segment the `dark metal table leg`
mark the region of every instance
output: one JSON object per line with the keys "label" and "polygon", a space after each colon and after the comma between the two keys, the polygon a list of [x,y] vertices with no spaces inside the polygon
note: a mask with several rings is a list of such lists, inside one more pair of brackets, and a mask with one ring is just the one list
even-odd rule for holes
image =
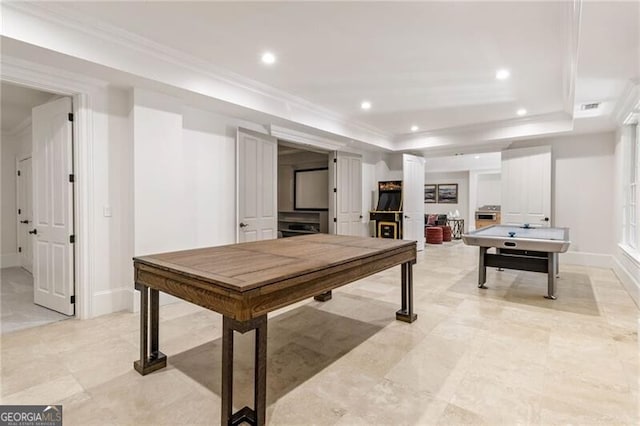
{"label": "dark metal table leg", "polygon": [[411,262],[407,262],[401,265],[401,278],[402,282],[401,287],[401,310],[396,311],[396,319],[402,321],[411,323],[417,319],[417,315],[413,311],[413,275],[412,268],[413,264]]}
{"label": "dark metal table leg", "polygon": [[233,413],[233,377],[234,331],[229,324],[226,315],[223,319],[223,333],[222,337],[223,341],[222,354],[222,375],[221,398],[221,425],[225,425],[229,423]]}
{"label": "dark metal table leg", "polygon": [[[495,251],[498,256],[499,254],[500,256],[501,252],[500,248],[497,248],[496,246]],[[505,270],[501,267],[496,268],[497,271],[501,271],[501,272]]]}
{"label": "dark metal table leg", "polygon": [[557,257],[556,253],[548,253],[548,267],[547,271],[548,279],[548,293],[544,298],[555,300],[556,298],[555,292],[556,270]]}
{"label": "dark metal table leg", "polygon": [[[242,322],[223,316],[222,380],[222,396],[221,425],[238,425],[244,423],[261,426],[266,423],[266,373],[267,341],[267,315]],[[235,331],[243,334],[251,330],[255,330],[254,399],[254,408],[245,407],[234,413],[233,408],[233,365],[234,351],[233,344]]]}
{"label": "dark metal table leg", "polygon": [[267,348],[267,315],[263,316],[255,332],[255,350],[254,373],[254,405],[256,425],[264,425],[266,422],[266,390]]}
{"label": "dark metal table leg", "polygon": [[145,375],[162,368],[166,367],[167,356],[159,351],[159,292],[136,282],[135,286],[136,290],[140,291],[140,359],[134,362],[134,369],[142,375]]}
{"label": "dark metal table leg", "polygon": [[479,249],[479,270],[478,287],[484,289],[488,288],[485,286],[486,280],[486,275],[485,256],[487,252],[487,247],[482,247],[482,245]]}
{"label": "dark metal table leg", "polygon": [[328,300],[332,299],[332,292],[331,290],[324,293],[314,296],[314,300],[322,302],[328,301]]}

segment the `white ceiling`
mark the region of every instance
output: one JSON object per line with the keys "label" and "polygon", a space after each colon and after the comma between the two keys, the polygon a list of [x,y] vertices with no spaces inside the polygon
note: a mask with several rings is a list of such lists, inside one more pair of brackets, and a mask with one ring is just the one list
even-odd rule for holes
{"label": "white ceiling", "polygon": [[[77,2],[71,6],[74,10],[205,60],[225,69],[284,91],[392,134],[408,133],[414,123],[424,130],[440,129],[514,118],[517,108],[524,107],[533,115],[555,112],[563,109],[562,75],[566,54],[566,3],[485,3],[393,3],[197,2],[185,4],[178,2]],[[278,62],[272,67],[264,66],[259,59],[265,49],[277,54]],[[495,80],[496,69],[510,68],[512,77],[506,81]],[[360,109],[360,101],[369,99],[374,106],[367,112]]]}
{"label": "white ceiling", "polygon": [[[104,78],[110,73],[120,84],[145,78],[205,97],[216,98],[234,116],[240,108],[251,114],[263,114],[264,124],[288,121],[384,149],[437,150],[469,144],[475,141],[495,141],[571,131],[589,132],[614,129],[611,113],[631,83],[639,81],[639,34],[640,2],[281,2],[77,2],[11,5],[21,12],[32,8],[38,17],[52,13],[49,23],[66,23],[66,29],[51,33],[52,27],[25,28],[22,20],[5,26],[3,50],[11,49],[11,54],[27,53],[29,49],[13,42],[11,38],[49,49],[35,54],[44,59],[56,51],[60,63],[94,67],[94,75]],[[234,95],[217,80],[205,81],[202,74],[183,73],[177,80],[161,79],[161,70],[137,65],[146,45],[150,51],[165,53],[179,63],[185,54],[185,72],[197,61],[212,67],[200,67],[239,87],[253,87],[254,93]],[[119,36],[136,44],[130,52],[122,41],[117,49],[101,44],[100,50],[63,31],[80,28],[87,37],[99,36],[96,40],[110,40]],[[322,111],[334,112],[337,121],[329,122],[294,103],[299,98]],[[270,68],[260,63],[260,54],[269,49],[279,58]],[[602,102],[600,110],[587,114],[578,110],[582,102]],[[494,71],[503,67],[511,70],[511,79],[497,82]],[[362,111],[358,105],[365,98],[374,104],[370,111]],[[581,5],[581,20],[573,20],[572,5]],[[523,120],[516,117],[517,108],[526,108],[529,114]],[[409,134],[413,124],[420,126],[418,134]],[[577,47],[571,38],[579,32]],[[266,97],[253,101],[256,92]],[[172,49],[164,52],[157,45]]]}
{"label": "white ceiling", "polygon": [[13,132],[21,126],[25,121],[29,120],[31,116],[32,108],[45,103],[54,96],[53,94],[2,82],[0,85],[0,94],[1,102],[0,106],[1,116],[1,131],[10,133]]}
{"label": "white ceiling", "polygon": [[[583,129],[598,130],[610,128],[613,124],[609,118],[623,92],[632,81],[640,82],[640,2],[587,2],[583,6],[575,100],[576,128],[579,132]],[[584,112],[579,110],[580,104],[600,102],[600,108],[594,112]],[[582,116],[589,120],[581,120]]]}

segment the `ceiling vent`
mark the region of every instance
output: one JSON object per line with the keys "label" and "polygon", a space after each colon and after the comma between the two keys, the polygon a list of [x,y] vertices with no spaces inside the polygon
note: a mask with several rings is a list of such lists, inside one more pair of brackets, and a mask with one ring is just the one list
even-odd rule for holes
{"label": "ceiling vent", "polygon": [[598,108],[600,104],[601,103],[585,103],[587,104],[582,104],[580,109],[584,111],[590,110],[594,110]]}

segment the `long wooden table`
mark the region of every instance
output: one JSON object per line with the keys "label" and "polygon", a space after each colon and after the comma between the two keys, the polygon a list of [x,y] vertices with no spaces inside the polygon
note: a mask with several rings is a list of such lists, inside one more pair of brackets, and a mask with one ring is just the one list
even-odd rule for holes
{"label": "long wooden table", "polygon": [[[159,254],[134,258],[135,287],[140,293],[140,359],[134,362],[134,367],[140,374],[145,375],[166,366],[167,357],[159,350],[159,292],[161,291],[217,312],[223,314],[222,394],[221,425],[234,425],[245,422],[262,426],[266,420],[266,379],[267,313],[312,296],[321,301],[330,300],[332,289],[401,264],[401,309],[396,312],[396,320],[412,322],[418,317],[413,311],[412,268],[416,261],[416,242],[323,234],[315,234],[275,240],[270,240]],[[234,331],[244,333],[255,329],[254,408],[245,407],[233,413],[233,367]]]}

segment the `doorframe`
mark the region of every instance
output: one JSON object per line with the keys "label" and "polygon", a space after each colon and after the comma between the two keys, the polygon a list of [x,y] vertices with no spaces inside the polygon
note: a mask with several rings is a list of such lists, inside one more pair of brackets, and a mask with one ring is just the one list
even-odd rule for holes
{"label": "doorframe", "polygon": [[[19,235],[20,225],[20,218],[16,214],[16,247],[20,248],[20,239]],[[20,162],[33,158],[31,154],[27,155],[23,155],[16,157],[16,166],[15,170],[18,171],[20,170],[19,166]],[[19,196],[20,182],[19,176],[16,176],[16,202]],[[31,188],[32,194],[33,196],[33,181],[32,179]],[[20,267],[22,267],[22,263],[20,262]],[[20,261],[22,256],[19,255]],[[17,253],[20,255],[21,252]],[[33,272],[30,273],[33,275]],[[33,258],[32,263],[33,265]]]}
{"label": "doorframe", "polygon": [[74,173],[75,177],[74,192],[74,232],[76,239],[74,246],[74,269],[75,317],[81,319],[91,318],[93,313],[92,304],[95,248],[93,239],[94,221],[92,188],[94,180],[92,159],[93,155],[93,116],[92,103],[97,91],[106,85],[98,80],[90,80],[83,76],[27,61],[5,56],[0,61],[2,68],[1,81],[65,96],[71,97],[74,117],[72,137]]}

